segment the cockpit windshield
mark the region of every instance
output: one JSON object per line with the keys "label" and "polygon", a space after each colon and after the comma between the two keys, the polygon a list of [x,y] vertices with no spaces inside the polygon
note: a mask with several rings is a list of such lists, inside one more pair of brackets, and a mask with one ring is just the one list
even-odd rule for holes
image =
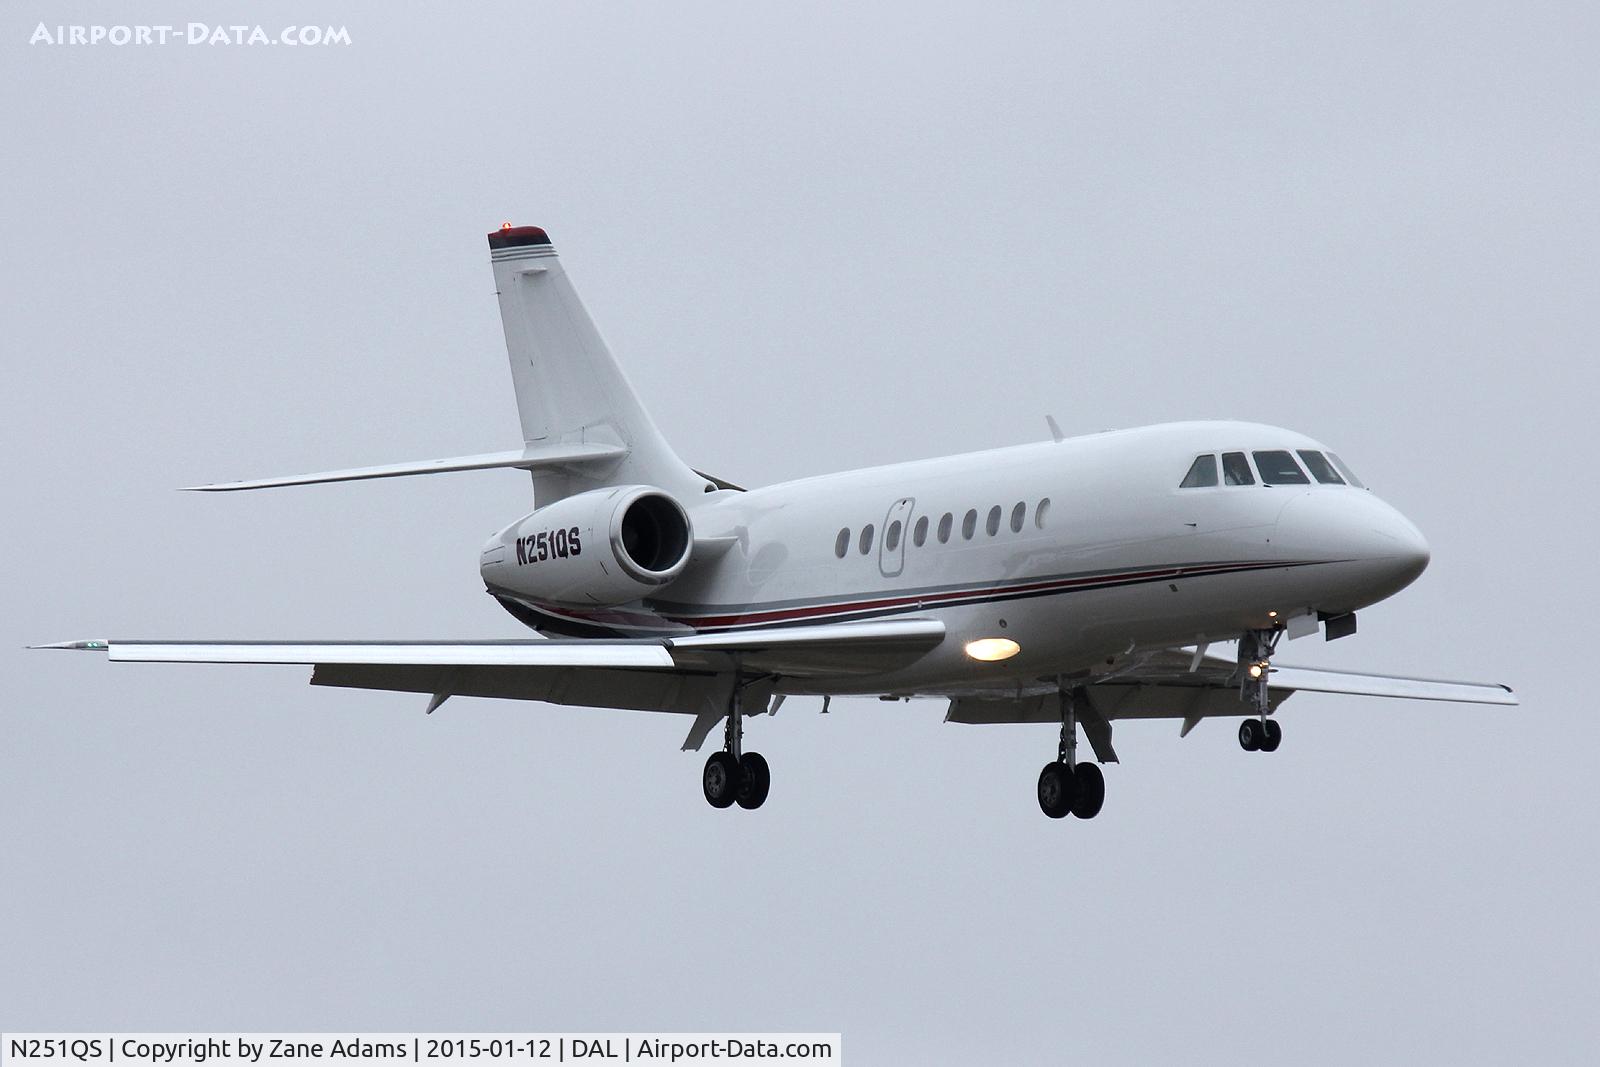
{"label": "cockpit windshield", "polygon": [[1196,458],[1180,484],[1180,488],[1212,487],[1218,484],[1217,464],[1215,455],[1207,454]]}
{"label": "cockpit windshield", "polygon": [[1254,451],[1255,463],[1264,485],[1293,484],[1309,484],[1309,480],[1288,451],[1284,450]]}
{"label": "cockpit windshield", "polygon": [[1343,477],[1346,483],[1358,489],[1366,489],[1365,485],[1353,472],[1336,454],[1329,452],[1327,458]]}
{"label": "cockpit windshield", "polygon": [[[1257,485],[1257,473],[1262,485],[1310,485],[1312,481],[1324,485],[1345,485],[1364,490],[1364,485],[1336,454],[1312,449],[1254,451],[1248,454],[1242,451],[1220,452],[1220,483],[1225,486]],[[1219,484],[1218,453],[1209,453],[1195,457],[1179,485],[1183,489],[1215,487]]]}
{"label": "cockpit windshield", "polygon": [[1320,451],[1302,449],[1297,451],[1298,455],[1317,482],[1324,484],[1344,484],[1344,480]]}

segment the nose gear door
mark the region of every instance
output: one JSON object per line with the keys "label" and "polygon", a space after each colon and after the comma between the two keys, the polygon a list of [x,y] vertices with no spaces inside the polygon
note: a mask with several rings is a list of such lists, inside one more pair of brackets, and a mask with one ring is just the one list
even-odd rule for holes
{"label": "nose gear door", "polygon": [[906,497],[898,500],[890,507],[884,522],[884,534],[880,543],[880,571],[884,577],[895,577],[901,574],[904,566],[906,542],[910,535],[910,523],[914,502],[914,498]]}

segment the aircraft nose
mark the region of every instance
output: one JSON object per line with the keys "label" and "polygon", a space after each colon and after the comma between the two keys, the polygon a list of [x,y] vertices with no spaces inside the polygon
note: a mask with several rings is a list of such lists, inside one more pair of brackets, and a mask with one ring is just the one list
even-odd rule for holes
{"label": "aircraft nose", "polygon": [[1399,511],[1367,491],[1353,490],[1316,490],[1291,501],[1280,514],[1277,533],[1280,543],[1297,555],[1340,563],[1341,587],[1337,600],[1374,602],[1399,592],[1423,573],[1432,555],[1422,532]]}
{"label": "aircraft nose", "polygon": [[1378,531],[1394,541],[1395,553],[1391,558],[1396,570],[1396,577],[1401,578],[1401,585],[1408,585],[1423,573],[1431,559],[1430,547],[1418,527],[1396,509],[1385,505],[1390,514],[1389,521]]}

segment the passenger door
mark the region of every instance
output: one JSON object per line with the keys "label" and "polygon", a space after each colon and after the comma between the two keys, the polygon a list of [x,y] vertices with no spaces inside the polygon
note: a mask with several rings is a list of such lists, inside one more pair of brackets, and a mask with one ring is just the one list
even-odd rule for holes
{"label": "passenger door", "polygon": [[886,577],[896,577],[902,573],[905,559],[906,543],[910,535],[910,525],[914,499],[909,496],[898,500],[891,506],[885,518],[880,548],[880,572]]}

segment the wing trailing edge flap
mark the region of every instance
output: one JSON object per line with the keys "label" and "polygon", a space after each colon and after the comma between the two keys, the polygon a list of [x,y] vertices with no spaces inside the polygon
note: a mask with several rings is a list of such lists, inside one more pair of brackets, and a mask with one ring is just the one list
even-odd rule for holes
{"label": "wing trailing edge flap", "polygon": [[727,680],[714,674],[662,669],[583,667],[431,666],[421,665],[321,664],[313,666],[311,685],[428,694],[441,704],[440,696],[469,696],[534,701],[563,705],[701,715],[726,708]]}
{"label": "wing trailing edge flap", "polygon": [[[1087,708],[1080,704],[1078,715],[1092,741],[1091,720],[1100,718],[1108,724],[1115,719],[1145,718],[1182,718],[1246,714],[1249,708],[1239,700],[1237,689],[1119,682],[1093,685],[1082,690]],[[971,697],[953,697],[946,718],[948,722],[976,724],[1023,723],[1060,723],[1059,699],[1053,693],[1019,698]],[[1274,708],[1288,696],[1287,692],[1273,692],[1270,697]]]}
{"label": "wing trailing edge flap", "polygon": [[[1017,698],[998,698],[990,696],[951,698],[945,721],[972,724],[1025,723],[1061,723],[1060,696],[1054,692]],[[1080,699],[1076,706],[1076,717],[1099,763],[1119,763],[1112,741],[1113,729],[1111,721],[1115,700],[1108,700],[1108,694],[1087,690],[1087,699]]]}

